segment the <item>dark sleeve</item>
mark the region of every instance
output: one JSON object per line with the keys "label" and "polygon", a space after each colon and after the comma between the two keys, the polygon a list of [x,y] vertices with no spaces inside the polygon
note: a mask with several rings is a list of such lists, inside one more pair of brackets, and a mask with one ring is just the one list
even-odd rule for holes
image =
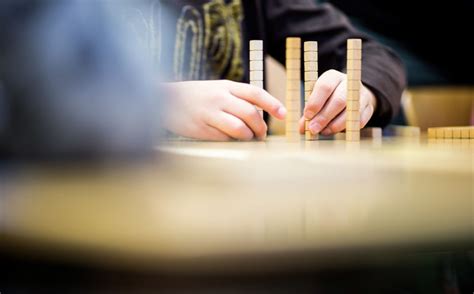
{"label": "dark sleeve", "polygon": [[301,37],[303,41],[318,41],[319,49],[319,72],[322,73],[330,69],[345,71],[346,63],[346,41],[350,38],[361,38],[363,43],[362,82],[377,96],[378,106],[368,125],[385,127],[398,112],[400,105],[401,96],[406,84],[406,78],[403,64],[393,51],[372,40],[365,35],[355,30],[344,15],[330,4],[316,4],[314,0],[264,0],[262,10],[264,15],[265,29],[265,38],[267,42],[267,52],[283,64],[285,60],[285,38],[291,36]]}
{"label": "dark sleeve", "polygon": [[101,1],[94,2],[77,0],[58,1],[4,0],[0,4],[0,84],[0,157],[17,158],[85,158],[135,156],[152,152],[158,132],[158,107],[150,74],[133,46],[128,46],[127,42],[132,43],[130,37],[112,17],[112,11]]}

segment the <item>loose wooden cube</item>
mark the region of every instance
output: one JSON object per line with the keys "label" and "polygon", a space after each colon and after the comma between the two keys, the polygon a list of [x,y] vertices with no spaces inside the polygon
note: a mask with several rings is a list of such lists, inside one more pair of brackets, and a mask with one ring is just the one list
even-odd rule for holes
{"label": "loose wooden cube", "polygon": [[451,139],[452,139],[453,133],[453,132],[452,128],[445,128],[444,131],[444,138]]}
{"label": "loose wooden cube", "polygon": [[368,138],[381,139],[382,137],[382,128],[370,127],[368,128],[364,128],[360,130],[360,136],[363,138]]}
{"label": "loose wooden cube", "polygon": [[456,139],[461,139],[461,129],[459,128],[452,128],[453,132],[453,138]]}
{"label": "loose wooden cube", "polygon": [[467,128],[462,128],[461,131],[461,138],[464,139],[469,139],[470,135],[470,130]]}
{"label": "loose wooden cube", "polygon": [[439,139],[440,139],[444,138],[444,129],[442,128],[437,128],[436,131],[436,138]]}
{"label": "loose wooden cube", "polygon": [[436,137],[436,129],[434,128],[428,128],[428,138],[433,139],[437,138]]}

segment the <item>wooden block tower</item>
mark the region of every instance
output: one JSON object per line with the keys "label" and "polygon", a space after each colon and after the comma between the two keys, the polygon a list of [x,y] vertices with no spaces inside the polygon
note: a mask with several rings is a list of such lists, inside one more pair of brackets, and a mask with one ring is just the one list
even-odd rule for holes
{"label": "wooden block tower", "polygon": [[[251,40],[249,44],[249,61],[250,59],[249,69],[250,73],[249,74],[250,84],[254,85],[258,87],[263,88],[264,80],[264,74],[263,70],[264,66],[263,61],[264,63],[263,56],[263,40]],[[257,109],[263,118],[263,110],[257,106]]]}
{"label": "wooden block tower", "polygon": [[[318,77],[318,43],[314,41],[308,41],[304,43],[304,90],[305,106],[308,101]],[[319,136],[311,133],[308,127],[309,120],[305,120],[305,140],[316,140]]]}
{"label": "wooden block tower", "polygon": [[292,37],[286,38],[286,105],[287,109],[286,124],[286,137],[291,140],[296,140],[300,138],[298,123],[299,119],[301,116],[301,44],[301,38]]}
{"label": "wooden block tower", "polygon": [[361,39],[347,39],[347,89],[346,122],[346,141],[360,141],[360,94],[361,78],[362,56],[362,43]]}

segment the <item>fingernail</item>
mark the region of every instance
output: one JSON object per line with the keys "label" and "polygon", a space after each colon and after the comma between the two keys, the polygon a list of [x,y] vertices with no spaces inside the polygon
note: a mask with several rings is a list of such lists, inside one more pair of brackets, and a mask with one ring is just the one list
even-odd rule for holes
{"label": "fingernail", "polygon": [[309,126],[310,131],[314,134],[318,134],[321,130],[322,128],[317,122],[313,121],[312,121]]}
{"label": "fingernail", "polygon": [[281,106],[278,110],[277,112],[280,117],[284,117],[286,115],[287,111],[285,107],[283,106]]}
{"label": "fingernail", "polygon": [[305,111],[304,115],[306,119],[312,119],[315,115],[315,113],[309,110]]}

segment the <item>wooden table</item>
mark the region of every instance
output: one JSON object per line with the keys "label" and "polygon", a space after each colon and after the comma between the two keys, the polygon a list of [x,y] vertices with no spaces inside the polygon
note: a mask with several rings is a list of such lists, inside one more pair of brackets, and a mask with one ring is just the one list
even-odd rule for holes
{"label": "wooden table", "polygon": [[428,141],[424,138],[384,138],[380,140],[365,139],[358,144],[337,140],[306,142],[288,142],[282,137],[271,137],[265,142],[230,142],[220,143],[172,140],[157,148],[157,158],[145,163],[65,167],[59,166],[17,168],[2,172],[0,231],[4,238],[0,249],[15,252],[34,252],[52,257],[94,264],[157,269],[167,271],[263,271],[289,267],[324,267],[366,260],[376,261],[392,254],[399,254],[469,248],[474,241],[474,140]]}

